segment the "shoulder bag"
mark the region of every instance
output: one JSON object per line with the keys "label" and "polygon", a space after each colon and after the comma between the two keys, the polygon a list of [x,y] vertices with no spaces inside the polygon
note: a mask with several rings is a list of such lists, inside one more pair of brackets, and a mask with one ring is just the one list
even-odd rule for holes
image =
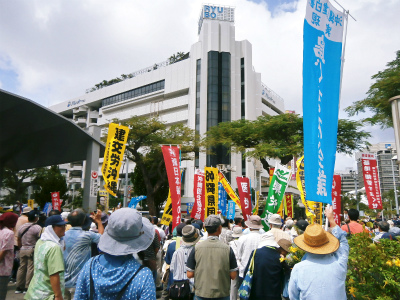
{"label": "shoulder bag", "polygon": [[252,258],[250,264],[249,263],[249,268],[241,285],[239,288],[238,293],[239,297],[244,300],[248,300],[250,297],[251,290],[253,277],[254,265],[254,258],[256,251],[257,250],[254,250]]}

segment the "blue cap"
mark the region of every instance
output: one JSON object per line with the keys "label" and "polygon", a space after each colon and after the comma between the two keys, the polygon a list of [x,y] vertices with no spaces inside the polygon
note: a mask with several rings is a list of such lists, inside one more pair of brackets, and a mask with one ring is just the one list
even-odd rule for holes
{"label": "blue cap", "polygon": [[59,226],[68,224],[68,222],[64,221],[61,216],[62,215],[54,215],[46,219],[45,224],[46,225],[44,226],[55,225]]}

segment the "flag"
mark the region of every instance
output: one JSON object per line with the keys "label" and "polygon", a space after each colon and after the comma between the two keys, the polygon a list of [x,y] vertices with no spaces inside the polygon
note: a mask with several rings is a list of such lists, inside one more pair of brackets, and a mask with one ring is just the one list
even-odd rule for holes
{"label": "flag", "polygon": [[257,215],[258,214],[259,202],[259,197],[260,199],[259,193],[260,195],[259,191],[256,191],[256,204],[254,208],[253,209],[253,215]]}
{"label": "flag", "polygon": [[306,193],[309,200],[331,204],[331,192],[335,161],[337,139],[338,117],[340,89],[340,80],[342,47],[343,27],[345,15],[333,7],[329,0],[320,0],[316,1],[307,1],[306,16],[304,22],[303,75],[303,120]]}
{"label": "flag", "polygon": [[291,170],[283,166],[279,165],[275,170],[269,189],[268,196],[264,210],[263,214],[261,217],[263,226],[266,231],[270,230],[269,229],[268,221],[271,215],[276,213],[281,205],[282,199],[285,193],[286,188],[291,175]]}
{"label": "flag", "polygon": [[141,201],[147,198],[147,196],[141,195],[142,196],[132,197],[131,199],[128,206],[130,208],[136,208],[137,204]]}
{"label": "flag", "polygon": [[241,207],[244,220],[247,221],[250,217],[252,215],[251,194],[249,180],[249,178],[245,177],[236,177],[237,184],[238,188],[238,191],[241,203]]}
{"label": "flag", "polygon": [[232,220],[235,218],[235,202],[231,200],[228,200],[228,208],[227,219]]}
{"label": "flag", "polygon": [[224,188],[231,200],[233,200],[237,206],[241,209],[240,199],[239,198],[236,194],[227,180],[224,175],[220,172],[218,174],[219,181],[222,184]]}
{"label": "flag", "polygon": [[109,204],[109,194],[107,190],[99,190],[100,204],[104,206],[104,211],[107,212],[108,212]]}
{"label": "flag", "polygon": [[365,189],[365,193],[366,193],[370,209],[383,209],[382,205],[382,201],[379,182],[379,176],[377,168],[377,163],[374,154],[367,154],[363,153],[361,161],[362,161],[362,169]]}
{"label": "flag", "polygon": [[174,229],[177,225],[181,223],[181,175],[179,163],[180,153],[180,149],[176,146],[168,146],[164,145],[161,146],[167,174],[169,186],[171,197],[173,222],[172,229]]}
{"label": "flag", "polygon": [[205,213],[204,217],[205,219],[210,215],[215,214],[213,215],[217,215],[218,211],[218,170],[217,168],[209,167],[205,167],[205,172],[204,170],[205,176]]}
{"label": "flag", "polygon": [[295,217],[294,216],[293,209],[293,195],[291,194],[285,194],[285,207],[286,215],[291,218]]}
{"label": "flag", "polygon": [[129,128],[125,126],[119,125],[114,123],[110,123],[109,126],[106,147],[104,155],[104,159],[102,167],[102,173],[105,184],[104,186],[109,193],[115,197],[117,197],[118,184],[119,174],[122,163],[127,141],[129,132]]}
{"label": "flag", "polygon": [[164,210],[160,223],[164,225],[169,226],[169,225],[172,221],[172,206],[171,195],[170,190],[169,192],[166,204],[164,208]]}
{"label": "flag", "polygon": [[52,192],[51,194],[52,204],[53,210],[56,210],[61,211],[61,204],[59,192]]}
{"label": "flag", "polygon": [[193,208],[191,211],[191,217],[195,219],[204,221],[204,214],[205,208],[204,210],[205,200],[205,190],[204,175],[204,171],[199,169],[195,169],[194,180],[194,189],[193,187],[194,199],[195,199]]}
{"label": "flag", "polygon": [[304,171],[304,156],[303,156],[297,160],[296,164],[297,166],[296,181],[299,192],[300,190],[301,198],[302,202],[305,207],[306,216],[309,217],[314,217],[315,215],[315,211],[314,213],[313,208],[314,204],[313,201],[307,201],[306,198],[305,180]]}
{"label": "flag", "polygon": [[47,217],[49,213],[52,209],[52,203],[50,202],[46,202],[44,206],[43,211],[46,215]]}
{"label": "flag", "polygon": [[341,176],[339,175],[334,175],[333,177],[332,190],[332,204],[334,215],[335,221],[339,226],[340,222],[341,218],[340,219],[341,211]]}
{"label": "flag", "polygon": [[218,207],[221,212],[221,215],[226,216],[227,214],[227,194],[224,188],[223,187],[222,183],[219,182],[218,185]]}

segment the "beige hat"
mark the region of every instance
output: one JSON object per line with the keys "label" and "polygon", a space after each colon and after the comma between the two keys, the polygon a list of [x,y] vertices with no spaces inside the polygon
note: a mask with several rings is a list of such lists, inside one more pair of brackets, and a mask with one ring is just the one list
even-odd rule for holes
{"label": "beige hat", "polygon": [[272,232],[268,231],[270,232],[263,233],[261,236],[260,242],[259,243],[258,248],[261,248],[265,246],[270,247],[280,248],[277,242],[276,243],[275,238]]}
{"label": "beige hat", "polygon": [[286,239],[283,238],[278,241],[278,245],[287,252],[290,252],[289,249],[291,247],[292,243]]}
{"label": "beige hat", "polygon": [[278,214],[272,214],[268,220],[268,223],[276,225],[282,225],[281,216]]}
{"label": "beige hat", "polygon": [[263,225],[262,225],[260,216],[256,215],[251,215],[249,219],[246,221],[245,222],[246,226],[247,226],[252,229],[258,229],[263,228]]}
{"label": "beige hat", "polygon": [[32,209],[30,206],[26,206],[28,207],[24,207],[23,210],[22,214],[26,214],[30,212]]}
{"label": "beige hat", "polygon": [[317,224],[310,224],[306,229],[304,233],[294,239],[294,242],[298,247],[307,252],[315,254],[329,254],[335,252],[339,247],[339,240],[330,233],[325,231],[321,225]]}
{"label": "beige hat", "polygon": [[232,231],[233,231],[232,236],[233,237],[235,237],[233,238],[239,237],[243,235],[243,232],[242,227],[237,226],[235,227],[234,227]]}

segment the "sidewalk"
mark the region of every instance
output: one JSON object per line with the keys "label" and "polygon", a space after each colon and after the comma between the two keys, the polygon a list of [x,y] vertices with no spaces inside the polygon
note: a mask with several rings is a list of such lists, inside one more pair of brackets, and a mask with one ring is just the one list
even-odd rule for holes
{"label": "sidewalk", "polygon": [[24,299],[25,294],[15,294],[16,283],[10,283],[8,284],[6,300],[20,300]]}

